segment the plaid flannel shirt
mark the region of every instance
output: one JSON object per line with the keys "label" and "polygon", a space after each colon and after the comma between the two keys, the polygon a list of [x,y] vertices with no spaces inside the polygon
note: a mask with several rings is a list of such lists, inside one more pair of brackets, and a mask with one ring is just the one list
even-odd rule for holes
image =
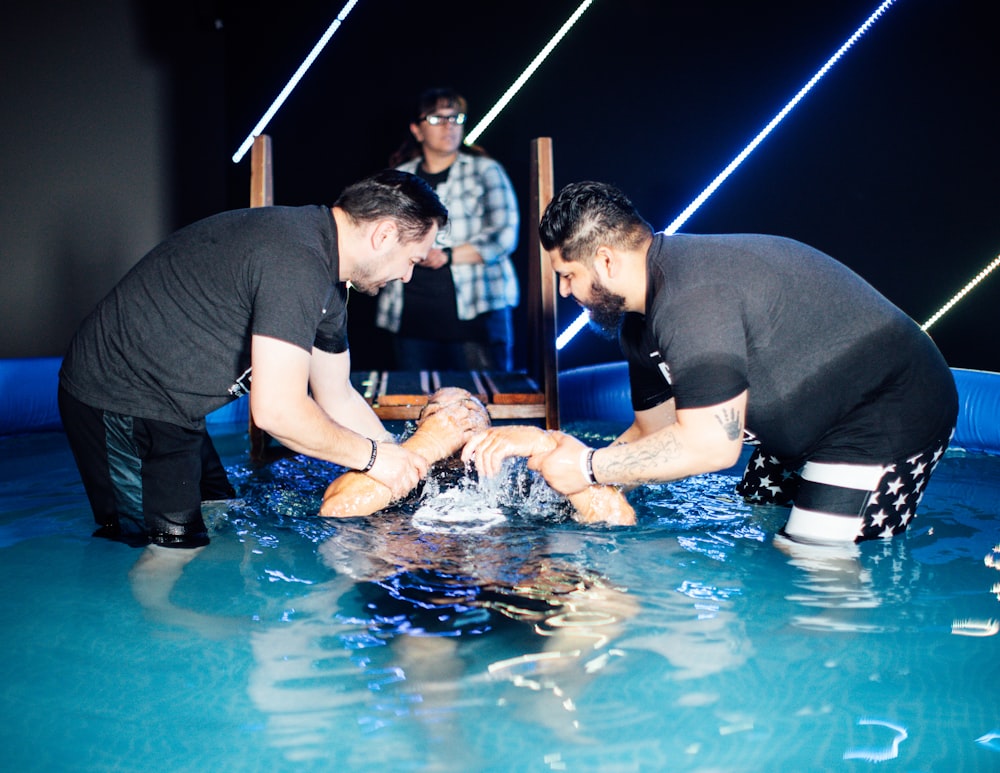
{"label": "plaid flannel shirt", "polygon": [[[485,312],[518,305],[519,299],[519,283],[510,257],[517,245],[519,224],[518,203],[510,181],[502,166],[491,158],[459,153],[445,181],[435,190],[449,212],[449,226],[438,234],[435,246],[441,248],[469,243],[476,247],[485,262],[478,264],[449,265],[456,288],[457,313],[460,320],[470,320]],[[375,325],[398,333],[403,307],[403,282],[393,280],[379,292]],[[400,165],[398,169],[414,173],[421,159],[417,158]]]}

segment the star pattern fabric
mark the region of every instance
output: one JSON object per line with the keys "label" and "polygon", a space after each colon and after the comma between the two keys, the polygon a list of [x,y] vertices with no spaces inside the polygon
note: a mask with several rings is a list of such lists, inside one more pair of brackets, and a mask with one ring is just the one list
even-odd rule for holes
{"label": "star pattern fabric", "polygon": [[798,489],[801,479],[797,472],[786,467],[775,457],[767,454],[758,446],[749,459],[743,478],[737,485],[735,490],[750,504],[764,505],[791,506]]}
{"label": "star pattern fabric", "polygon": [[878,487],[871,495],[867,506],[862,516],[862,527],[857,541],[889,537],[902,533],[916,515],[916,508],[921,500],[932,472],[943,455],[951,437],[935,444],[929,449],[887,467]]}
{"label": "star pattern fabric", "polygon": [[[860,519],[860,527],[856,541],[885,538],[902,533],[914,517],[932,472],[943,455],[950,441],[950,433],[945,439],[937,441],[924,451],[887,466],[876,488],[870,495]],[[756,447],[749,460],[743,477],[735,489],[749,504],[787,506],[793,504],[801,482],[798,471],[784,466],[777,458]]]}

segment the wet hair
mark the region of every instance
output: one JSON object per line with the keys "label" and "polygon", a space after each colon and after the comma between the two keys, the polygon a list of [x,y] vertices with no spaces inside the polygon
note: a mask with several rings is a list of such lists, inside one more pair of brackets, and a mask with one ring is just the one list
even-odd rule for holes
{"label": "wet hair", "polygon": [[348,215],[352,222],[358,224],[389,218],[397,223],[401,241],[408,242],[419,241],[425,237],[435,222],[440,230],[446,226],[448,218],[447,211],[432,188],[417,176],[396,169],[388,169],[352,184],[344,189],[334,204]]}
{"label": "wet hair", "polygon": [[[412,123],[419,123],[428,115],[442,109],[452,109],[462,113],[468,113],[467,103],[465,98],[452,88],[442,87],[435,87],[423,91],[418,98],[412,118]],[[422,156],[422,147],[408,130],[405,140],[389,159],[389,165],[394,167],[418,157]],[[487,155],[484,149],[479,146],[462,143],[458,152],[482,156]]]}
{"label": "wet hair", "polygon": [[559,191],[546,208],[539,225],[539,238],[545,250],[559,249],[563,260],[590,264],[598,248],[603,244],[625,249],[635,249],[654,232],[652,227],[638,212],[633,204],[619,189],[605,183],[588,181],[569,184]]}

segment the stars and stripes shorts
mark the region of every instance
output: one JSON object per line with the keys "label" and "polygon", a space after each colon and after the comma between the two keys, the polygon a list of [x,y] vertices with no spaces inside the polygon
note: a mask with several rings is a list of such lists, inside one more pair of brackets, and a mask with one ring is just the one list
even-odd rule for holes
{"label": "stars and stripes shorts", "polygon": [[788,468],[758,447],[751,456],[744,477],[735,489],[750,504],[791,506],[791,512],[783,532],[790,538],[810,542],[849,541],[858,542],[901,534],[913,518],[932,472],[947,448],[951,436],[950,432],[920,452],[887,465],[839,463],[808,461],[799,469]]}

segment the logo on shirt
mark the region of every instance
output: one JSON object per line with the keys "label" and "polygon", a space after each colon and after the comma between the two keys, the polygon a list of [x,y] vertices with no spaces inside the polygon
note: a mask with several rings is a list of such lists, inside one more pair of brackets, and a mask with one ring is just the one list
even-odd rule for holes
{"label": "logo on shirt", "polygon": [[669,366],[662,358],[659,351],[651,352],[649,356],[658,360],[657,362],[657,366],[665,380],[671,387],[673,383],[672,376]]}
{"label": "logo on shirt", "polygon": [[252,368],[247,368],[227,390],[229,394],[235,398],[241,397],[249,393],[252,379],[251,372]]}

